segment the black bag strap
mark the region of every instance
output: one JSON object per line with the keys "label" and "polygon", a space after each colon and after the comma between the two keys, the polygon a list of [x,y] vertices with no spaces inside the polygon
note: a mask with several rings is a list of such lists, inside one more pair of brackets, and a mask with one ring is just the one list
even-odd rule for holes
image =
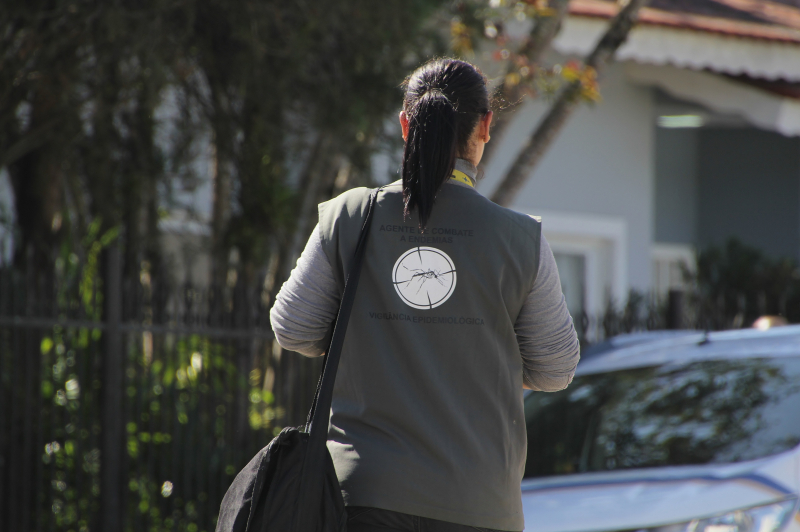
{"label": "black bag strap", "polygon": [[351,266],[345,281],[345,286],[330,345],[325,357],[322,372],[304,430],[309,433],[309,443],[312,448],[327,440],[329,418],[336,375],[349,319],[355,299],[357,287],[360,275],[368,235],[377,199],[379,188],[370,194],[365,218],[363,223]]}

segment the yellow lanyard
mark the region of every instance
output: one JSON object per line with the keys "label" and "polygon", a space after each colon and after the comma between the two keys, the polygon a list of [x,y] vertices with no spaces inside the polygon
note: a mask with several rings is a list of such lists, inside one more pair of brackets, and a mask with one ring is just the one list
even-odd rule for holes
{"label": "yellow lanyard", "polygon": [[450,179],[452,179],[470,186],[470,187],[474,187],[473,181],[464,173],[458,170],[454,169]]}

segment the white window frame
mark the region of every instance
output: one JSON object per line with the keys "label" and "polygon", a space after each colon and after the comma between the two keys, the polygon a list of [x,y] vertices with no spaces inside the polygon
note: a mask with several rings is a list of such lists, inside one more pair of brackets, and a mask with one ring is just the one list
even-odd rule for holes
{"label": "white window frame", "polygon": [[585,280],[584,309],[589,315],[600,316],[608,303],[609,295],[619,304],[627,299],[628,288],[627,273],[628,256],[627,245],[627,222],[621,217],[534,209],[524,213],[542,218],[542,231],[554,253],[574,254],[583,256],[585,261]]}
{"label": "white window frame", "polygon": [[696,272],[696,249],[691,245],[686,244],[664,243],[653,243],[651,248],[652,276],[652,287],[657,296],[662,297],[666,296],[669,289],[687,289],[686,283],[674,283],[668,282],[669,286],[666,287],[666,291],[662,290],[662,287],[659,282],[658,269],[660,263],[668,267],[673,264],[678,264],[682,263],[686,265],[690,272]]}

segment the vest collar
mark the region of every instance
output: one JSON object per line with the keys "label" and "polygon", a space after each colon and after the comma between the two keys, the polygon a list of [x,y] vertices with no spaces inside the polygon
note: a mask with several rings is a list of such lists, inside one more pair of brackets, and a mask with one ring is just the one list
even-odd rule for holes
{"label": "vest collar", "polygon": [[471,187],[475,187],[476,183],[477,169],[472,163],[464,159],[457,158],[455,164],[454,170],[451,179],[457,182],[462,183]]}

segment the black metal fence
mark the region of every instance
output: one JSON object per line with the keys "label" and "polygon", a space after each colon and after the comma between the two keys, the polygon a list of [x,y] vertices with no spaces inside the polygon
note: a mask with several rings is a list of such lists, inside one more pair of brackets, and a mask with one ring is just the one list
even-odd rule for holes
{"label": "black metal fence", "polygon": [[[709,330],[720,330],[737,329],[750,326],[756,318],[767,313],[761,309],[748,309],[742,304],[731,305],[725,297],[709,297],[696,290],[671,290],[666,294],[644,294],[634,291],[629,292],[627,301],[620,305],[610,302],[603,312],[598,315],[583,314],[572,316],[582,345],[586,346],[617,335],[644,331],[678,329]],[[738,303],[743,297],[736,297]]]}
{"label": "black metal fence", "polygon": [[[45,282],[26,272],[0,269],[0,532],[57,531],[161,531],[212,532],[222,496],[238,470],[284,426],[303,423],[322,362],[290,354],[282,356],[272,337],[268,315],[270,301],[260,287],[235,284],[204,289],[188,286],[174,287],[142,271],[137,278],[123,280],[119,251],[111,246],[104,261],[92,257],[80,268],[56,267],[57,275]],[[583,345],[625,332],[670,328],[720,329],[744,325],[737,315],[722,312],[725,306],[674,291],[667,300],[653,300],[632,293],[624,307],[609,307],[601,317],[575,316]]]}
{"label": "black metal fence", "polygon": [[258,288],[237,286],[200,290],[190,286],[170,287],[142,274],[138,279],[122,279],[119,254],[112,246],[100,271],[84,271],[71,281],[38,283],[23,272],[0,270],[0,532],[55,531],[163,531],[212,532],[222,496],[238,470],[284,426],[302,423],[311,399],[321,363],[275,349],[268,318],[268,305]]}

